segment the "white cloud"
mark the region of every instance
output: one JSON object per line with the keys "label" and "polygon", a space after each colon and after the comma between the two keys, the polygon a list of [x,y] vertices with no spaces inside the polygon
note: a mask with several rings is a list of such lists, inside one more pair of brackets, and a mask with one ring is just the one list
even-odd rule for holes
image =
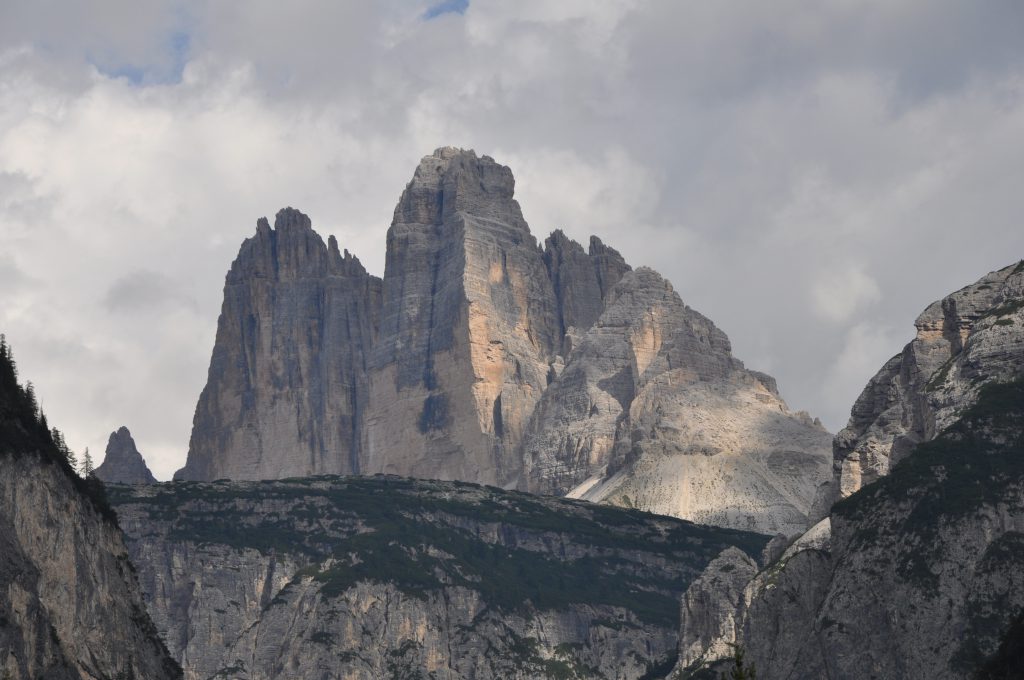
{"label": "white cloud", "polygon": [[[635,264],[650,264],[671,279],[683,298],[730,333],[737,356],[774,372],[788,401],[839,428],[863,383],[902,342],[902,332],[926,303],[1024,255],[1020,187],[1024,178],[1024,44],[1016,36],[1024,8],[1020,3],[876,2],[683,3],[660,1],[509,3],[471,0],[467,12],[421,21],[430,2],[332,3],[127,3],[16,2],[0,9],[0,281],[4,288],[0,325],[71,445],[101,451],[110,430],[126,423],[162,478],[183,462],[195,402],[205,378],[225,271],[258,217],[292,204],[381,274],[385,233],[396,199],[420,156],[445,143],[471,147],[513,167],[522,208],[540,240],[555,226],[580,239],[596,232]],[[160,313],[128,313],[141,300],[160,300]]]}
{"label": "white cloud", "polygon": [[834,322],[846,322],[862,311],[868,305],[881,299],[881,291],[875,280],[864,272],[860,267],[851,265],[841,265],[821,272],[811,289],[811,299],[815,311],[824,319]]}

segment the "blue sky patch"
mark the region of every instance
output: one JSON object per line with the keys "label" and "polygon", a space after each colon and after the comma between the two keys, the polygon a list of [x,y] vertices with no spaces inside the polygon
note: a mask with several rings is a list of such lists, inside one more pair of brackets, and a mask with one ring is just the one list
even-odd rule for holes
{"label": "blue sky patch", "polygon": [[464,14],[469,5],[469,0],[443,0],[428,8],[422,17],[426,20],[430,20],[449,13]]}
{"label": "blue sky patch", "polygon": [[191,39],[187,32],[177,31],[169,35],[163,53],[154,57],[150,63],[143,64],[127,63],[115,64],[90,60],[100,73],[113,78],[125,78],[134,86],[165,84],[177,83],[181,81],[183,70],[187,60]]}

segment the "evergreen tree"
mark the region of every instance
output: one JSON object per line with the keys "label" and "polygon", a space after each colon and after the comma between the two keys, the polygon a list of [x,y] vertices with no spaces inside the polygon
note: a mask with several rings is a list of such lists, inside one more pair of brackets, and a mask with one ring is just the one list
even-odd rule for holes
{"label": "evergreen tree", "polygon": [[81,465],[81,472],[83,477],[88,478],[92,476],[94,472],[94,466],[93,461],[88,449],[86,448],[83,455],[83,459]]}
{"label": "evergreen tree", "polygon": [[77,472],[78,467],[79,463],[76,454],[69,447],[66,453],[66,457],[71,469]]}
{"label": "evergreen tree", "polygon": [[720,680],[756,680],[756,671],[753,662],[748,667],[744,662],[744,657],[745,653],[741,645],[732,645],[734,650],[734,665],[729,675],[723,673]]}
{"label": "evergreen tree", "polygon": [[24,388],[24,395],[31,409],[33,417],[38,421],[39,419],[40,411],[38,403],[35,395],[34,386],[31,381],[27,381]]}

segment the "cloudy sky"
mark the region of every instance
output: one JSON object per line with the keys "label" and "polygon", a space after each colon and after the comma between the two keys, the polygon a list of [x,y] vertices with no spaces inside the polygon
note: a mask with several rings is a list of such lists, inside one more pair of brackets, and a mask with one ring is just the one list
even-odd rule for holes
{"label": "cloudy sky", "polygon": [[835,432],[869,376],[913,336],[913,319],[927,303],[1024,255],[1024,4],[1016,0],[779,0],[768,2],[656,0],[390,0],[375,2],[1,0],[0,25],[0,328],[12,343],[23,376],[34,381],[50,419],[65,431],[72,448],[102,452],[109,431],[127,424],[158,478],[166,478],[184,462],[195,403],[205,379],[226,270],[258,218],[289,204],[309,213],[320,234],[333,234],[375,273],[383,273],[384,239],[395,202],[420,157],[443,145],[470,147],[512,167],[523,212],[538,237],[558,227],[580,240],[595,232],[637,265],[648,264],[669,277],[685,301],[721,325],[748,366],[774,373],[790,406],[808,410]]}

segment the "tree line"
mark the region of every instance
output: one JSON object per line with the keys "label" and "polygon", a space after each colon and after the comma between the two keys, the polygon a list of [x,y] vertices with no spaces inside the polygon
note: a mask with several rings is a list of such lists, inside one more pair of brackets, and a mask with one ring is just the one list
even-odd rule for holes
{"label": "tree line", "polygon": [[30,380],[23,385],[19,382],[18,369],[10,346],[4,334],[0,334],[0,396],[0,415],[8,417],[14,422],[19,422],[26,438],[50,445],[69,467],[74,472],[85,478],[93,477],[95,471],[94,462],[87,446],[83,452],[81,461],[67,443],[64,434],[56,427],[50,427],[45,414],[36,395],[34,386]]}

